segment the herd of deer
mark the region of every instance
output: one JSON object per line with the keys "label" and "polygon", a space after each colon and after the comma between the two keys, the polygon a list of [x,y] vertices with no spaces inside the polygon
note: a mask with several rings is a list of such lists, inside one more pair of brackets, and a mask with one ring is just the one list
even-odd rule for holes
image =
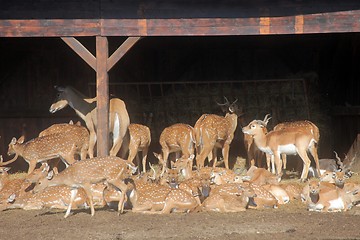
{"label": "herd of deer", "polygon": [[[112,138],[112,146],[108,157],[94,157],[94,148],[96,141],[96,98],[87,98],[71,87],[56,87],[58,93],[56,101],[50,106],[50,112],[54,113],[69,105],[86,122],[86,128],[80,124],[66,123],[55,124],[41,132],[37,138],[24,143],[24,137],[13,138],[9,144],[8,155],[16,154],[12,160],[0,163],[0,206],[2,210],[12,208],[22,208],[26,210],[46,208],[57,208],[66,210],[65,217],[69,216],[71,209],[90,207],[92,216],[95,212],[95,206],[112,206],[116,203],[119,214],[129,207],[133,212],[152,213],[188,212],[207,211],[234,212],[243,211],[247,208],[275,208],[280,204],[285,204],[294,199],[302,199],[307,205],[309,210],[320,211],[345,211],[356,205],[360,199],[358,195],[360,185],[344,181],[351,173],[337,156],[336,167],[318,159],[317,148],[320,136],[318,127],[310,121],[287,122],[279,124],[271,131],[266,130],[270,119],[268,115],[262,120],[254,120],[242,129],[247,149],[256,149],[266,155],[268,169],[255,167],[255,157],[245,176],[241,176],[229,169],[229,150],[237,125],[238,118],[242,115],[235,101],[231,104],[225,97],[226,103],[219,104],[227,115],[203,114],[193,127],[187,124],[179,123],[165,128],[160,136],[161,154],[153,153],[158,158],[160,169],[156,170],[149,162],[151,170],[146,172],[147,155],[151,141],[150,128],[144,125],[131,123],[124,101],[116,98],[110,100],[109,111],[109,132]],[[298,183],[280,183],[282,172],[286,167],[286,155],[299,155],[303,162],[301,182],[307,179],[311,161],[307,154],[309,151],[316,164],[315,174],[319,179],[310,181],[303,187]],[[11,179],[6,166],[15,161],[20,155],[29,165],[28,173],[25,179]],[[221,149],[225,167],[217,167],[217,149]],[[67,166],[62,172],[57,171],[58,158]],[[170,153],[176,153],[176,162],[168,161]],[[129,153],[127,159],[116,157],[121,148],[121,154]],[[142,152],[142,162],[138,157],[138,152]],[[50,163],[54,163],[50,171]],[[40,169],[35,167],[41,163]],[[136,157],[137,163],[132,163]]]}

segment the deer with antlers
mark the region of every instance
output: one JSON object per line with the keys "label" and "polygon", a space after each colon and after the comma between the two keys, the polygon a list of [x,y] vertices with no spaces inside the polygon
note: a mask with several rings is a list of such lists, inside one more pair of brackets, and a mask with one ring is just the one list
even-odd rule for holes
{"label": "deer with antlers", "polygon": [[262,120],[254,120],[241,129],[244,133],[252,135],[256,144],[260,150],[270,155],[276,166],[276,172],[279,176],[282,168],[280,156],[283,154],[291,155],[298,154],[303,161],[303,170],[301,176],[301,182],[306,180],[311,161],[307,154],[309,150],[314,158],[316,164],[316,168],[319,174],[319,164],[317,155],[316,150],[317,139],[313,132],[309,129],[300,127],[294,127],[271,131],[267,134],[264,133],[263,128],[265,128],[269,120],[268,115]]}
{"label": "deer with antlers", "polygon": [[75,163],[56,175],[53,175],[53,171],[50,171],[47,177],[40,179],[34,189],[35,193],[40,191],[50,186],[66,185],[72,187],[70,203],[68,208],[64,217],[68,217],[70,213],[72,204],[77,195],[77,191],[79,188],[83,188],[87,195],[89,201],[92,217],[95,213],[91,188],[91,185],[102,182],[115,186],[121,193],[118,206],[118,212],[122,214],[126,195],[127,185],[123,182],[124,176],[130,169],[132,173],[135,173],[136,168],[126,162],[127,161],[117,157],[99,157],[83,160]]}
{"label": "deer with antlers", "polygon": [[[225,167],[229,170],[229,161],[228,163],[230,145],[234,137],[234,133],[236,129],[237,125],[237,119],[241,114],[239,109],[236,103],[237,99],[231,104],[224,96],[226,102],[220,105],[227,108],[229,112],[225,117],[212,114],[203,114],[197,121],[194,127],[194,129],[196,140],[196,144],[197,152],[196,161],[198,169],[204,167],[206,157],[210,156],[215,157],[216,149],[214,153],[212,152],[216,148],[222,148],[222,154],[224,159]],[[214,162],[214,167],[216,164]]]}
{"label": "deer with antlers", "polygon": [[[50,107],[49,112],[54,113],[62,109],[68,105],[75,110],[76,114],[85,121],[86,126],[90,132],[89,149],[89,155],[92,159],[94,155],[94,148],[96,141],[97,115],[96,98],[89,99],[75,89],[69,86],[63,87],[55,86],[55,88],[58,92],[56,100]],[[128,129],[130,122],[129,116],[124,102],[118,98],[111,98],[109,105],[109,132],[112,136],[112,146],[109,152],[110,156],[116,156],[122,145],[123,139]]]}

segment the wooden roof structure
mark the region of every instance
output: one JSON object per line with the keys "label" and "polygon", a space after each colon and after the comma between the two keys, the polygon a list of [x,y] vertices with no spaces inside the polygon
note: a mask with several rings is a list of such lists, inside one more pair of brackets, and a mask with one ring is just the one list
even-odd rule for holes
{"label": "wooden roof structure", "polygon": [[[0,37],[60,37],[97,72],[98,122],[98,156],[108,155],[108,118],[103,116],[108,116],[108,72],[141,37],[154,36],[218,36],[243,35],[296,34],[329,33],[360,32],[360,2],[350,0],[334,1],[282,0],[284,1],[255,0],[251,1],[231,0],[218,1],[214,0],[132,0],[119,1],[107,0],[35,0],[31,1],[21,0],[6,1],[1,0],[0,17]],[[107,36],[127,36],[128,38],[116,51],[109,56]],[[96,56],[92,55],[75,37],[92,36],[96,37]]]}

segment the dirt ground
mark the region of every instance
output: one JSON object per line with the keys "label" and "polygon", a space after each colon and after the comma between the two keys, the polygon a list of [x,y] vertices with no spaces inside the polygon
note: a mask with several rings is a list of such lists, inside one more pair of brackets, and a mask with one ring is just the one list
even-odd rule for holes
{"label": "dirt ground", "polygon": [[95,215],[91,217],[89,209],[75,211],[67,219],[63,218],[65,212],[50,210],[29,211],[21,210],[9,210],[0,212],[0,239],[131,239],[360,239],[360,207],[356,207],[348,212],[336,213],[328,213],[308,212],[302,203],[294,201],[277,209],[256,210],[250,209],[244,212],[236,213],[210,213],[206,212],[185,214],[175,213],[168,215],[151,215],[136,213],[128,211],[119,216],[116,212],[109,209],[97,209]]}

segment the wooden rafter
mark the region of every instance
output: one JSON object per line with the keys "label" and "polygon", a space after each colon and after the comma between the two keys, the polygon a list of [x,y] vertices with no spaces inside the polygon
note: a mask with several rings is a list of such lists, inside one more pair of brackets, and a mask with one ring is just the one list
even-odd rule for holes
{"label": "wooden rafter", "polygon": [[97,156],[104,156],[108,155],[109,147],[109,143],[108,130],[109,126],[108,117],[103,117],[109,115],[109,97],[108,76],[108,72],[130,49],[141,37],[129,37],[109,58],[108,38],[104,36],[96,36],[96,57],[92,55],[90,51],[76,39],[73,37],[62,37],[62,40],[82,58],[87,63],[96,71],[97,82],[96,83],[97,107]]}

